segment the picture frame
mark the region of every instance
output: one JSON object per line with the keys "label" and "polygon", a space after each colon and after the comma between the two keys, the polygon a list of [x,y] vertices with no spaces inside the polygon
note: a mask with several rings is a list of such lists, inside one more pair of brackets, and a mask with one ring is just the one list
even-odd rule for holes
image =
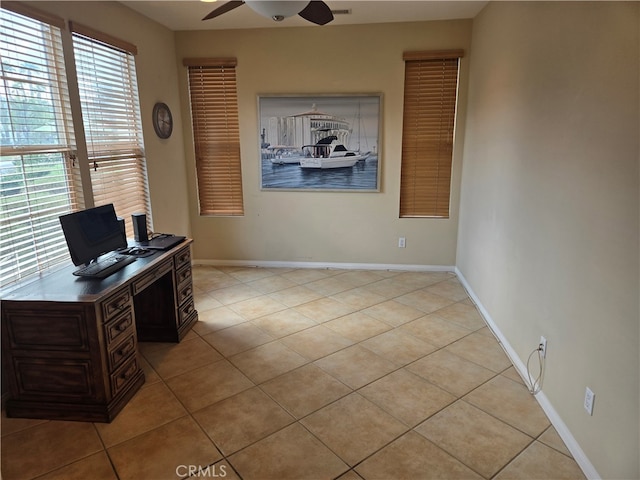
{"label": "picture frame", "polygon": [[321,191],[380,192],[380,133],[382,102],[382,94],[318,94],[314,95],[258,95],[259,129],[259,155],[261,166],[261,189],[277,191]]}

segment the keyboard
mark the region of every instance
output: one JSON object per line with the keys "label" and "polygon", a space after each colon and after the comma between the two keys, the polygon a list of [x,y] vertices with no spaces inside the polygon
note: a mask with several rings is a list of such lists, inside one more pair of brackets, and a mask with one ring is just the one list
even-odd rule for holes
{"label": "keyboard", "polygon": [[74,275],[79,276],[100,279],[104,278],[117,271],[136,260],[137,257],[125,255],[113,255],[102,259],[98,262],[94,262],[86,266],[81,267],[73,272]]}

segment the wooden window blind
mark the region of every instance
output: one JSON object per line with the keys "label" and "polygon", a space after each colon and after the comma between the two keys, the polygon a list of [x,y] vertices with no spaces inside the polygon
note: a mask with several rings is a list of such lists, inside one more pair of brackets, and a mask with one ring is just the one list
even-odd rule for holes
{"label": "wooden window blind", "polygon": [[61,19],[12,2],[3,2],[0,14],[0,139],[2,146],[0,153],[0,288],[55,265],[68,261],[69,255],[58,217],[79,208],[81,201],[80,186],[72,172],[75,159],[75,143],[60,28],[64,23]]}
{"label": "wooden window blind", "polygon": [[432,52],[406,52],[403,57],[405,61],[405,87],[402,147],[400,204],[400,217],[430,217],[449,218],[454,127],[457,95],[459,58],[463,56],[463,50]]}
{"label": "wooden window blind", "polygon": [[148,228],[152,230],[152,222],[147,175],[134,55],[135,47],[122,41],[118,41],[76,24],[71,24],[79,92],[91,174],[91,184],[95,206],[113,202],[117,215],[125,219],[128,236],[133,236],[131,213],[146,213]]}
{"label": "wooden window blind", "polygon": [[220,59],[185,59],[184,63],[188,68],[189,86],[195,153],[200,215],[240,216],[244,215],[240,149],[236,78],[236,60],[231,58]]}

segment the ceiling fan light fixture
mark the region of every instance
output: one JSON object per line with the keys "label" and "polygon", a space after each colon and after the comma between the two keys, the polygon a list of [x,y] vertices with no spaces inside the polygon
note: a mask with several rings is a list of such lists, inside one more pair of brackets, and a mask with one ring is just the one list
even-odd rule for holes
{"label": "ceiling fan light fixture", "polygon": [[258,0],[245,0],[246,5],[259,14],[268,18],[271,18],[276,21],[281,21],[285,18],[299,14],[311,2],[307,1],[280,1]]}

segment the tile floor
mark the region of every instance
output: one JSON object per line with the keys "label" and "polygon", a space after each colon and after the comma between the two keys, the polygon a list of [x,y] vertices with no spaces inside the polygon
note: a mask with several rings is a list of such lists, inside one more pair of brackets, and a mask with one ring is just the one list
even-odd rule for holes
{"label": "tile floor", "polygon": [[455,275],[449,273],[310,269],[279,269],[196,266],[193,273],[199,322],[180,344],[140,344],[140,352],[147,383],[111,424],[2,418],[2,479],[169,479],[184,476],[235,479],[411,479],[446,478],[493,479],[584,479],[581,471],[487,327]]}

